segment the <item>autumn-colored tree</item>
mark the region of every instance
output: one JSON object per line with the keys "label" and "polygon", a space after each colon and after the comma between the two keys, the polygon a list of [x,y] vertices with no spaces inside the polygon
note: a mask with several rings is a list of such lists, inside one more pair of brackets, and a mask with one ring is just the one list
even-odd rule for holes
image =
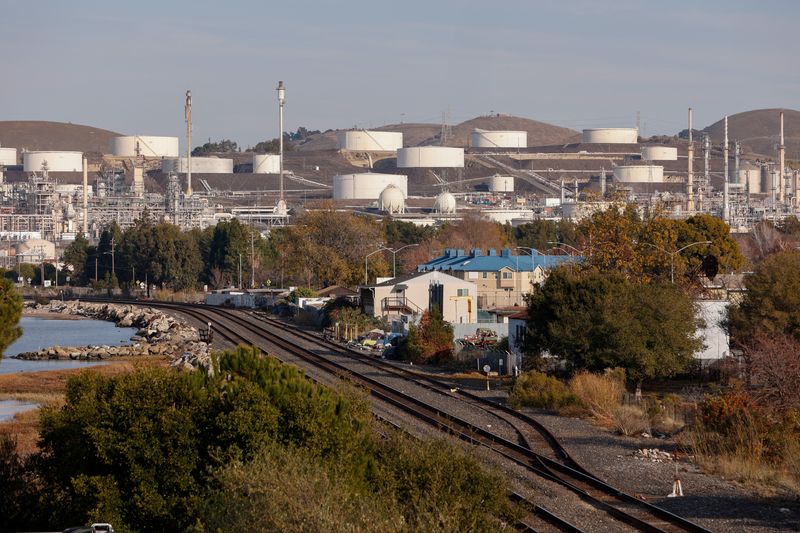
{"label": "autumn-colored tree", "polygon": [[[384,243],[382,227],[375,220],[349,212],[337,211],[332,204],[323,204],[319,209],[309,210],[297,217],[294,225],[275,232],[275,245],[280,257],[280,266],[287,279],[308,286],[322,286],[335,285],[355,286],[364,282],[365,257],[378,249]],[[378,252],[368,258],[368,276],[371,281],[377,276],[386,276],[390,271],[385,253]]]}
{"label": "autumn-colored tree", "polygon": [[687,262],[687,275],[695,277],[700,273],[704,257],[711,255],[717,257],[720,273],[730,273],[738,270],[744,265],[744,258],[735,239],[730,235],[730,227],[722,219],[706,214],[700,214],[688,218],[678,225],[679,235],[677,245],[679,249],[694,242],[711,241],[710,245],[696,246],[688,248],[681,254]]}
{"label": "autumn-colored tree", "polygon": [[397,352],[398,359],[410,360],[416,363],[441,363],[453,358],[453,344],[454,338],[452,325],[444,321],[440,311],[435,307],[430,311],[425,311],[422,316],[418,325],[410,325],[408,335],[398,347]]}

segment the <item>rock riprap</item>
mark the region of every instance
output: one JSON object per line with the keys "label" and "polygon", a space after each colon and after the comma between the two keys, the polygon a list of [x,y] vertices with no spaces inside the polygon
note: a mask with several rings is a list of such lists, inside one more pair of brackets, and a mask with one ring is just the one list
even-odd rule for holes
{"label": "rock riprap", "polygon": [[54,301],[47,304],[26,303],[26,308],[38,312],[42,312],[81,316],[93,319],[111,321],[120,327],[134,327],[139,329],[131,339],[132,344],[121,346],[94,345],[79,347],[65,347],[57,346],[19,354],[15,357],[19,359],[34,360],[59,359],[88,360],[150,355],[163,355],[171,358],[173,366],[183,369],[190,370],[200,367],[208,368],[210,364],[210,350],[208,345],[200,341],[198,330],[185,322],[153,308],[107,303],[97,303],[73,301]]}

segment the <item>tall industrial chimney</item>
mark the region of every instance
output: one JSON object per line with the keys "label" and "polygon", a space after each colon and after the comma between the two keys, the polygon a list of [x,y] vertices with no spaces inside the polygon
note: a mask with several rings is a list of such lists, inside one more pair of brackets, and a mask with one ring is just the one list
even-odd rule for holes
{"label": "tall industrial chimney", "polygon": [[186,196],[188,197],[192,196],[192,164],[191,159],[192,145],[191,141],[192,119],[192,101],[191,90],[186,90],[185,111],[185,118],[187,125],[187,185]]}
{"label": "tall industrial chimney", "polygon": [[605,169],[601,167],[600,180],[600,193],[601,199],[604,199],[606,195],[606,176]]}
{"label": "tall industrial chimney", "polygon": [[780,203],[784,203],[785,185],[785,155],[784,132],[784,113],[782,110],[779,115],[780,119],[780,139],[778,149],[779,168],[778,169],[778,200]]}
{"label": "tall industrial chimney", "polygon": [[693,161],[694,155],[692,123],[692,110],[691,106],[688,110],[688,133],[689,137],[687,160],[688,169],[686,185],[687,203],[687,212],[694,212],[693,180]]}
{"label": "tall industrial chimney", "polygon": [[726,223],[730,223],[729,200],[729,171],[728,148],[729,143],[728,136],[728,117],[724,116],[724,141],[723,148],[724,170],[723,208],[723,219]]}
{"label": "tall industrial chimney", "polygon": [[82,160],[83,181],[82,186],[83,184],[83,231],[84,237],[88,238],[89,234],[88,229],[88,159],[84,156]]}
{"label": "tall industrial chimney", "polygon": [[288,211],[284,196],[284,152],[283,139],[284,123],[285,89],[283,81],[279,81],[278,87],[276,88],[279,106],[279,130],[278,134],[279,142],[279,180],[280,194],[276,209],[276,213],[280,215],[285,215]]}

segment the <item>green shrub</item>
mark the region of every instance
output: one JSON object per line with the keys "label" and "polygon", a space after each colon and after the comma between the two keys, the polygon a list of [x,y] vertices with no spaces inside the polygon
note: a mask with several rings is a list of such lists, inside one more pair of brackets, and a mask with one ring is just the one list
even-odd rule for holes
{"label": "green shrub", "polygon": [[577,398],[572,394],[567,386],[557,379],[537,371],[530,371],[522,374],[517,378],[511,391],[508,400],[511,405],[518,408],[523,406],[550,409],[559,409],[577,403]]}

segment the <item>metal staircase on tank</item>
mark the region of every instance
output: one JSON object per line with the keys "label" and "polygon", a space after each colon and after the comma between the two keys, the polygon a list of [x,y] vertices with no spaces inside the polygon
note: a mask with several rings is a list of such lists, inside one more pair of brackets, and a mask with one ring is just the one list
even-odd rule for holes
{"label": "metal staircase on tank", "polygon": [[550,180],[531,170],[521,169],[516,169],[511,166],[500,161],[489,155],[481,154],[475,154],[476,158],[483,159],[494,166],[502,169],[513,176],[523,180],[547,192],[560,194],[560,188],[558,184],[555,184]]}

